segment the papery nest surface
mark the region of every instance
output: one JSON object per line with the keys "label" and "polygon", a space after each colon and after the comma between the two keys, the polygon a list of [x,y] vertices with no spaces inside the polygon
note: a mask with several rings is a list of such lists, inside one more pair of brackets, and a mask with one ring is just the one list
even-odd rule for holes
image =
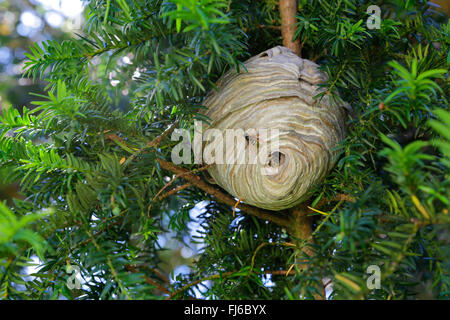
{"label": "papery nest surface", "polygon": [[[207,170],[214,181],[233,196],[250,205],[275,211],[290,208],[306,200],[309,196],[313,187],[320,183],[335,164],[335,147],[345,136],[345,112],[342,105],[332,104],[327,94],[318,99],[313,98],[323,90],[317,85],[327,80],[327,75],[318,69],[318,65],[313,62],[299,57],[285,47],[278,46],[261,53],[244,62],[245,67],[238,72],[230,70],[216,83],[218,90],[213,89],[207,95],[203,103],[206,108],[204,114],[210,118],[210,123],[202,125],[204,143],[203,147],[204,161],[210,155],[215,156],[215,163]],[[218,147],[219,141],[213,137],[218,131],[223,133],[222,149]],[[226,130],[234,133],[236,138],[226,141]],[[221,157],[217,157],[217,152],[223,152]],[[257,155],[256,161],[251,157]]]}

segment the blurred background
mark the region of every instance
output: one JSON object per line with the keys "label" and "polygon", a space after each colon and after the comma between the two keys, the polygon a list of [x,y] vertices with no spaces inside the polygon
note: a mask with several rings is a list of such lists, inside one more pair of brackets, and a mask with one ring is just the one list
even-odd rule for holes
{"label": "blurred background", "polygon": [[[84,21],[82,0],[0,0],[0,111],[11,106],[21,111],[24,105],[31,109],[30,102],[36,99],[30,93],[43,93],[45,82],[34,81],[22,77],[23,66],[26,59],[25,53],[29,50],[31,44],[48,40],[62,41],[72,36],[82,28]],[[0,199],[9,201],[15,197],[20,197],[17,184],[3,184],[5,173],[0,167]]]}
{"label": "blurred background", "polygon": [[44,83],[33,83],[28,79],[21,77],[23,63],[26,58],[24,54],[32,43],[51,39],[61,41],[72,36],[81,29],[84,21],[83,10],[83,2],[79,0],[0,0],[0,108],[10,105],[20,109],[24,106],[28,106],[33,97],[28,92],[41,92],[45,85]]}

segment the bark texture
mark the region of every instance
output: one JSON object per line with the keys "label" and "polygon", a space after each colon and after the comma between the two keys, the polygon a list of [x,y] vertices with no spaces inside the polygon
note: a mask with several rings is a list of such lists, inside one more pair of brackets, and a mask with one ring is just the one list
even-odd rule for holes
{"label": "bark texture", "polygon": [[284,46],[292,50],[296,55],[300,56],[301,52],[301,46],[300,42],[298,38],[293,41],[292,40],[295,34],[297,21],[295,16],[297,12],[297,0],[279,0],[279,8],[281,19],[281,29],[283,41],[283,46]]}

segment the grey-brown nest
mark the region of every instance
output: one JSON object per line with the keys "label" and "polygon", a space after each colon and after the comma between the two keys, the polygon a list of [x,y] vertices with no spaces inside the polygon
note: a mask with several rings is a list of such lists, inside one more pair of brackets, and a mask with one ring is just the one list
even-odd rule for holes
{"label": "grey-brown nest", "polygon": [[[318,69],[318,65],[311,61],[299,57],[285,47],[277,46],[251,58],[244,63],[246,70],[227,72],[217,83],[218,90],[211,90],[202,104],[208,108],[205,113],[211,120],[209,126],[203,125],[203,130],[214,128],[223,132],[227,129],[235,129],[243,135],[244,149],[237,147],[232,150],[223,150],[224,164],[214,164],[208,170],[214,181],[232,195],[253,206],[276,211],[292,207],[306,200],[315,186],[320,183],[335,164],[335,147],[345,136],[345,112],[342,105],[331,104],[328,95],[315,99],[313,98],[323,90],[317,85],[327,80],[327,75]],[[265,155],[264,160],[253,163],[227,163],[230,151],[241,153],[250,151],[277,139],[278,148]],[[262,139],[258,132],[262,129],[269,130],[270,134]],[[206,142],[204,150],[218,141]],[[256,152],[267,152],[263,147]]]}

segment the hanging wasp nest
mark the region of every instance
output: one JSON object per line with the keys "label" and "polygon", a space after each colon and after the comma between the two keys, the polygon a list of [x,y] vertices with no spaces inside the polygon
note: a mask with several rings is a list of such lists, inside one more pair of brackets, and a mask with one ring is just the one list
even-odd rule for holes
{"label": "hanging wasp nest", "polygon": [[[208,108],[204,113],[210,118],[208,127],[203,123],[203,139],[210,141],[203,144],[203,158],[209,154],[216,157],[215,162],[208,170],[213,180],[233,196],[250,205],[276,211],[292,207],[308,199],[313,187],[322,180],[335,164],[333,148],[345,137],[344,111],[341,105],[331,104],[327,95],[317,99],[312,98],[322,91],[317,84],[326,81],[327,75],[318,69],[318,65],[306,59],[302,59],[285,47],[277,46],[247,60],[244,64],[246,69],[238,73],[232,69],[217,82],[218,90],[210,91],[202,104]],[[236,136],[235,144],[227,145],[224,141],[222,149],[217,149],[217,140],[207,136],[205,129],[218,129],[209,131],[222,132],[225,141],[226,131],[234,132]],[[223,162],[217,161],[217,156],[211,150],[223,152]],[[254,155],[258,155],[257,161],[251,161],[249,156],[242,161],[242,155]]]}

